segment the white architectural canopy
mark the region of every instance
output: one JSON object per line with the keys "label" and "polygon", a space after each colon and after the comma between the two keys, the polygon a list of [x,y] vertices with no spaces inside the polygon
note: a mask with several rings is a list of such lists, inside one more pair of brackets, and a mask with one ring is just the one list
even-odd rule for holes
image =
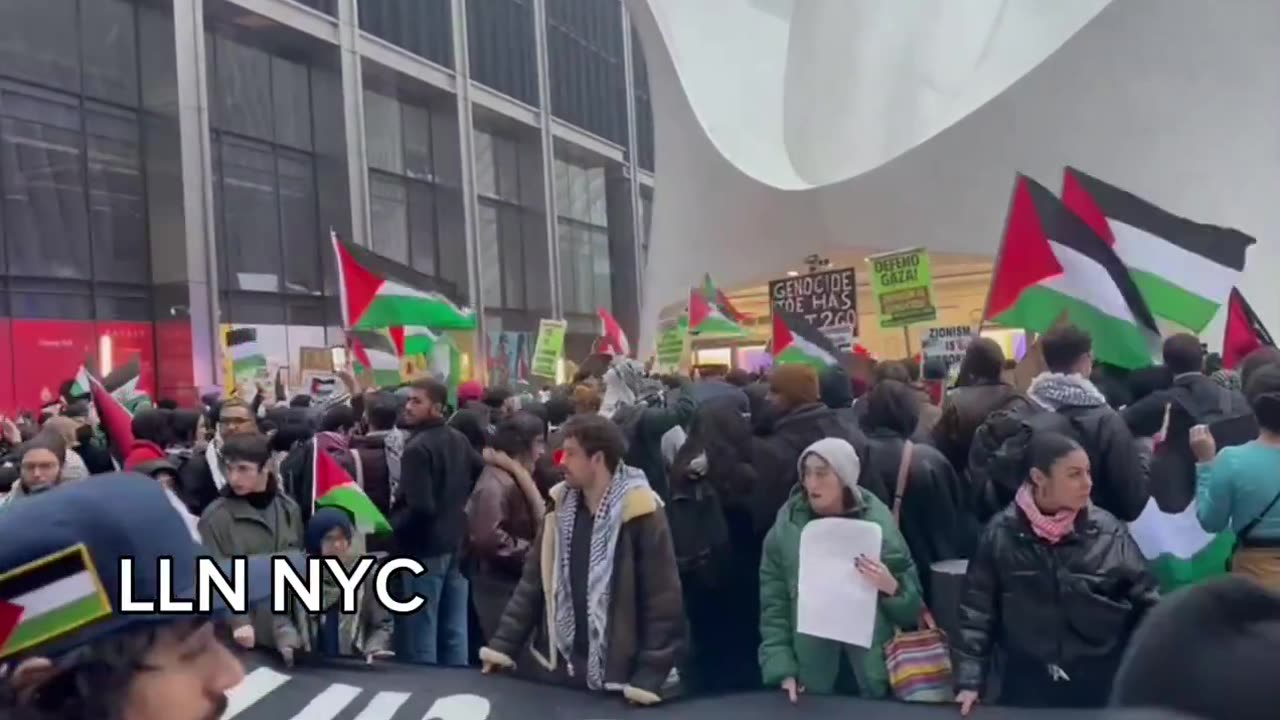
{"label": "white architectural canopy", "polygon": [[1058,189],[1064,164],[1076,166],[1189,218],[1240,228],[1260,239],[1251,252],[1243,289],[1265,322],[1280,327],[1280,285],[1270,280],[1280,266],[1280,126],[1280,41],[1280,4],[1270,0],[1070,0],[696,0],[625,0],[646,54],[655,119],[657,183],[643,298],[642,346],[651,344],[660,307],[680,300],[707,270],[725,287],[756,284],[797,266],[810,252],[844,257],[901,247],[924,246],[941,253],[995,255],[1015,171]]}

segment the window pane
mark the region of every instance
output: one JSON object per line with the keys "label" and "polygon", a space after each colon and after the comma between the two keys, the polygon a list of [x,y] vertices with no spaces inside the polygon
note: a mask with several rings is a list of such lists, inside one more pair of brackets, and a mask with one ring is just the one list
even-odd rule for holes
{"label": "window pane", "polygon": [[80,85],[76,41],[75,0],[4,0],[0,5],[0,65],[5,75],[22,78],[73,91],[78,90]]}
{"label": "window pane", "polygon": [[372,239],[372,248],[378,253],[400,263],[408,264],[408,239],[407,198],[403,180],[379,174],[372,174],[370,178],[371,186],[371,199],[370,208]]}
{"label": "window pane", "polygon": [[432,171],[436,181],[456,187],[460,186],[461,169],[459,128],[455,112],[432,112],[431,130],[432,146]]}
{"label": "window pane", "polygon": [[12,295],[12,317],[63,320],[92,320],[93,302],[88,294],[66,294],[19,292],[15,291]]}
{"label": "window pane", "polygon": [[569,164],[569,191],[568,206],[563,212],[568,216],[576,220],[584,222],[590,222],[590,206],[588,182],[588,173],[586,169],[574,164]]}
{"label": "window pane", "polygon": [[436,257],[437,246],[435,222],[434,189],[426,183],[411,182],[409,186],[410,240],[410,263],[413,268],[427,275],[435,276],[438,270]]}
{"label": "window pane", "polygon": [[497,193],[503,199],[516,203],[520,202],[519,185],[519,168],[516,143],[508,138],[494,137],[493,146],[493,159],[497,181]]}
{"label": "window pane", "polygon": [[[5,118],[0,125],[0,145],[2,149],[5,235],[8,247],[9,271],[16,275],[89,279],[91,265],[81,137],[78,132],[48,124]],[[23,108],[28,111],[44,111],[47,118],[62,124],[68,115],[77,116],[75,109],[33,98],[23,98]],[[5,111],[19,96],[5,94]]]}
{"label": "window pane", "polygon": [[370,167],[398,174],[404,173],[400,104],[396,99],[374,93],[365,92],[365,118],[368,160]]}
{"label": "window pane", "polygon": [[556,205],[558,215],[567,217],[570,210],[570,203],[569,199],[571,190],[570,185],[571,183],[568,164],[557,157],[554,162],[554,176]]}
{"label": "window pane", "polygon": [[469,289],[462,196],[457,190],[451,188],[436,186],[435,193],[438,229],[439,259],[439,275],[444,279],[454,284],[460,298],[467,302],[471,301]]}
{"label": "window pane", "polygon": [[527,308],[533,312],[548,313],[551,305],[551,294],[549,256],[546,236],[545,215],[526,211],[522,216],[524,259],[524,274],[526,286]]}
{"label": "window pane", "polygon": [[177,77],[173,19],[165,13],[150,7],[138,6],[138,30],[140,35],[142,96],[142,103],[146,108],[173,111],[177,102]]}
{"label": "window pane", "polygon": [[588,188],[589,220],[592,224],[606,228],[608,224],[606,194],[606,177],[604,168],[596,168],[588,169]]}
{"label": "window pane", "polygon": [[562,302],[567,312],[577,312],[578,308],[576,276],[574,272],[575,242],[575,228],[562,220],[559,224],[558,234],[559,242],[559,270],[561,285]]}
{"label": "window pane", "polygon": [[477,193],[492,197],[498,197],[494,151],[494,137],[485,132],[477,130],[474,134],[474,140],[475,166]]}
{"label": "window pane", "polygon": [[405,156],[405,173],[410,177],[428,180],[432,179],[432,166],[430,132],[430,113],[425,109],[405,104],[403,108],[403,116]]}
{"label": "window pane", "polygon": [[314,294],[322,292],[321,253],[328,250],[327,244],[322,246],[316,213],[316,194],[312,159],[305,154],[282,151],[278,158],[280,207],[285,265],[285,282],[287,291]]}
{"label": "window pane", "polygon": [[594,282],[595,292],[594,303],[597,307],[612,308],[611,263],[609,252],[609,240],[607,231],[597,230],[591,233],[592,243],[591,252],[594,271]]}
{"label": "window pane", "polygon": [[312,114],[308,69],[304,65],[272,57],[272,88],[274,104],[275,138],[277,143],[305,149],[312,148],[311,120]]}
{"label": "window pane", "polygon": [[592,258],[592,250],[589,230],[579,230],[577,236],[574,256],[575,270],[575,280],[577,287],[580,313],[589,313],[594,310],[596,295],[594,281],[594,270]]}
{"label": "window pane", "polygon": [[482,202],[478,207],[478,235],[479,265],[481,278],[483,303],[487,307],[503,307],[501,254],[498,232],[498,213],[496,207]]}
{"label": "window pane", "polygon": [[104,296],[99,289],[99,293],[94,299],[94,304],[96,311],[96,319],[100,321],[115,321],[148,322],[153,320],[151,301],[150,297],[124,297]]}
{"label": "window pane", "polygon": [[229,282],[228,288],[264,292],[279,292],[282,266],[274,157],[267,148],[236,140],[223,138],[222,142],[223,208],[223,223],[225,228],[225,241],[222,245]]}
{"label": "window pane", "polygon": [[216,85],[212,90],[216,96],[211,103],[217,107],[215,118],[221,128],[266,140],[273,139],[271,80],[271,57],[264,51],[236,43],[224,37],[215,36]]}
{"label": "window pane", "polygon": [[147,282],[146,271],[149,265],[144,188],[136,117],[90,111],[86,118],[88,157],[91,232],[95,277],[100,280],[136,283]]}
{"label": "window pane", "polygon": [[121,0],[92,0],[81,4],[84,81],[84,91],[87,95],[106,99],[133,106],[138,102],[137,62],[133,5]]}
{"label": "window pane", "polygon": [[527,268],[525,264],[522,242],[521,213],[516,207],[503,206],[500,213],[500,235],[502,254],[501,269],[506,307],[525,310],[524,279]]}

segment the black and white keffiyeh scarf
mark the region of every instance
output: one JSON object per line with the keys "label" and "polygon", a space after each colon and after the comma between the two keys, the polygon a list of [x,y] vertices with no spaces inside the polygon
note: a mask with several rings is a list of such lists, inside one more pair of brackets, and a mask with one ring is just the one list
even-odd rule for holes
{"label": "black and white keffiyeh scarf", "polygon": [[[643,471],[620,464],[595,514],[589,550],[590,554],[587,587],[587,614],[588,652],[586,675],[588,687],[593,690],[607,689],[604,682],[605,666],[608,650],[608,626],[616,545],[623,521],[623,501],[627,493],[633,489],[650,487]],[[569,661],[569,673],[573,675],[572,653],[576,632],[570,574],[570,556],[575,518],[584,501],[581,490],[568,488],[557,514],[556,556],[558,565],[556,576],[554,632],[556,649]]]}
{"label": "black and white keffiyeh scarf", "polygon": [[1028,389],[1028,394],[1031,399],[1047,410],[1056,411],[1063,407],[1095,407],[1107,405],[1106,397],[1090,380],[1080,375],[1044,372],[1035,377]]}

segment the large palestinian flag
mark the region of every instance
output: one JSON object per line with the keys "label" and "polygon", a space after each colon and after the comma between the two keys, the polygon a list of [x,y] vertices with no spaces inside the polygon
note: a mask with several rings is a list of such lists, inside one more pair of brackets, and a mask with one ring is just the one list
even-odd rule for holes
{"label": "large palestinian flag", "polygon": [[400,355],[406,356],[430,355],[440,340],[440,336],[429,328],[423,326],[391,327],[390,333]]}
{"label": "large palestinian flag", "polygon": [[1020,174],[1016,181],[1001,249],[994,269],[984,318],[1004,326],[1045,333],[1065,314],[1070,322],[1092,334],[1096,359],[1129,369],[1150,366],[1154,341],[1159,337],[1156,323],[1134,281],[1116,253],[1085,222],[1065,207],[1047,188]]}
{"label": "large palestinian flag", "polygon": [[373,385],[381,387],[398,385],[401,381],[401,368],[400,355],[390,332],[374,330],[353,330],[348,332],[357,372],[372,378]]}
{"label": "large palestinian flag", "polygon": [[748,333],[739,323],[727,316],[719,306],[708,301],[703,288],[695,288],[690,291],[689,312],[689,333],[694,337],[702,339],[711,338],[726,338],[745,337]]}
{"label": "large palestinian flag", "polygon": [[772,334],[771,347],[775,365],[792,364],[807,364],[819,370],[838,364],[839,351],[825,334],[798,314],[792,313],[775,306],[772,311]]}
{"label": "large palestinian flag", "polygon": [[1063,202],[1113,248],[1129,271],[1153,314],[1198,334],[1209,324],[1236,284],[1245,265],[1247,249],[1256,242],[1253,238],[1237,230],[1199,223],[1172,214],[1130,193],[1069,166],[1064,172]]}
{"label": "large palestinian flag", "polygon": [[430,280],[424,276],[416,278],[410,269],[343,240],[335,233],[330,235],[337,262],[344,324],[346,328],[373,329],[403,326],[422,326],[440,329],[470,330],[476,327],[474,309],[460,307],[440,291],[424,289],[423,285]]}

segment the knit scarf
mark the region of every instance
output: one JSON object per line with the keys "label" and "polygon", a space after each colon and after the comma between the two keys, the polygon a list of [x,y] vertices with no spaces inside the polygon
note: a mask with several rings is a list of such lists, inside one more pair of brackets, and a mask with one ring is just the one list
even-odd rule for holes
{"label": "knit scarf", "polygon": [[1096,407],[1106,405],[1106,398],[1089,379],[1076,374],[1065,374],[1045,372],[1034,378],[1028,390],[1028,396],[1043,408],[1057,412],[1061,407]]}
{"label": "knit scarf", "polygon": [[[644,474],[620,464],[595,514],[589,549],[587,588],[587,629],[588,636],[587,683],[591,690],[604,690],[605,661],[607,654],[609,610],[616,545],[623,520],[623,500],[629,490],[648,486]],[[570,573],[570,556],[575,518],[580,506],[585,511],[583,492],[569,487],[557,512],[557,540],[556,555],[558,568],[555,592],[555,636],[556,646],[561,655],[569,660],[569,673],[573,675],[572,654],[576,633]]]}
{"label": "knit scarf", "polygon": [[1042,539],[1051,544],[1058,544],[1073,531],[1075,521],[1079,511],[1066,509],[1058,511],[1052,515],[1045,515],[1035,503],[1030,485],[1022,484],[1015,495],[1015,501],[1028,520],[1034,533]]}

